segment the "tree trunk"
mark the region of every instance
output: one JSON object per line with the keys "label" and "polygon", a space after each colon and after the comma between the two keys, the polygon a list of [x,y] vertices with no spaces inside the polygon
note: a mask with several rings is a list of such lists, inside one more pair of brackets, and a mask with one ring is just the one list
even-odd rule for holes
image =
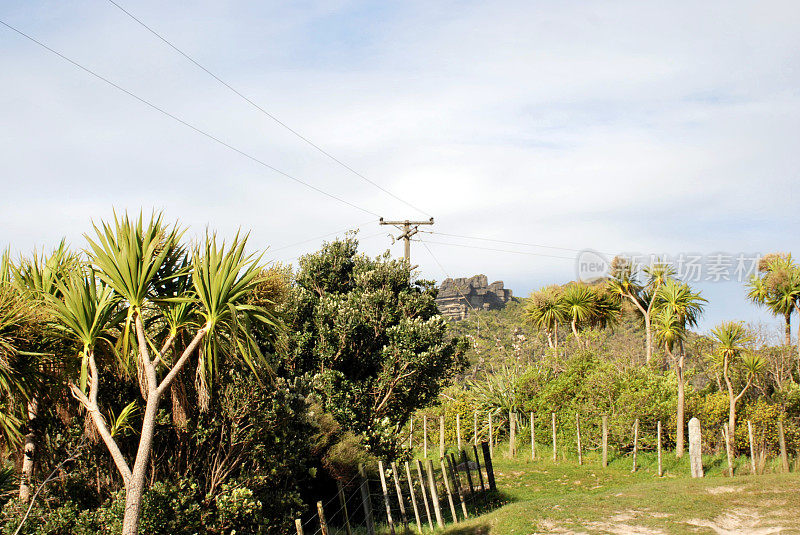
{"label": "tree trunk", "polygon": [[726,385],[727,386],[729,402],[728,433],[731,438],[729,442],[732,443],[734,435],[735,429],[736,404],[737,399],[734,394],[733,387],[729,375],[729,360],[726,355],[723,362],[723,374]]}
{"label": "tree trunk", "polygon": [[[797,349],[798,372],[800,373],[800,319],[798,322]],[[796,302],[795,303],[795,310],[797,311],[799,316],[800,316],[800,303]]]}
{"label": "tree trunk", "polygon": [[649,308],[644,314],[646,334],[646,364],[649,364],[651,362],[652,354],[652,333],[650,319],[650,313]]}
{"label": "tree trunk", "polygon": [[36,436],[34,427],[36,418],[38,413],[38,398],[34,397],[27,403],[28,428],[28,432],[25,436],[23,455],[23,461],[20,480],[19,495],[20,502],[24,504],[29,502],[31,495],[31,487],[34,474],[34,468],[36,444]]}
{"label": "tree trunk", "polygon": [[791,312],[786,314],[785,315],[785,346],[792,346],[791,337]]}
{"label": "tree trunk", "polygon": [[556,322],[554,330],[554,342],[555,356],[558,357],[558,341],[559,343],[558,334],[558,322]]}
{"label": "tree trunk", "polygon": [[677,409],[676,420],[677,429],[676,430],[676,457],[680,458],[684,455],[685,432],[685,402],[684,372],[685,356],[683,348],[681,346],[679,361],[676,371],[678,382]]}
{"label": "tree trunk", "polygon": [[554,348],[553,339],[552,333],[550,329],[546,329],[546,333],[548,341],[549,348]]}
{"label": "tree trunk", "polygon": [[142,496],[145,489],[146,476],[156,424],[156,419],[161,395],[155,388],[149,388],[147,401],[141,429],[141,434],[135,462],[129,484],[126,490],[126,498],[123,522],[122,535],[137,535],[139,522]]}
{"label": "tree trunk", "polygon": [[576,340],[578,341],[579,345],[581,344],[581,340],[579,334],[577,330],[576,319],[573,318],[571,322],[571,326],[572,332]]}

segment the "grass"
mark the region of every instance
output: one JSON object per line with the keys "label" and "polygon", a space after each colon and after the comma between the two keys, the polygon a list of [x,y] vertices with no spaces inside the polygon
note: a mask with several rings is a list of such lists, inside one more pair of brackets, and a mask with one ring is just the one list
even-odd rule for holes
{"label": "grass", "polygon": [[441,532],[452,535],[489,534],[570,533],[800,533],[800,473],[767,473],[763,475],[750,475],[749,459],[741,457],[736,460],[734,479],[723,475],[727,462],[724,455],[704,457],[705,478],[695,480],[689,477],[688,455],[678,461],[670,451],[663,454],[664,477],[656,477],[656,454],[642,451],[637,457],[638,471],[631,473],[632,459],[630,454],[612,456],[608,468],[603,468],[596,452],[586,453],[582,467],[571,457],[552,462],[552,453],[541,447],[542,460],[523,459],[522,448],[517,459],[508,459],[505,448],[497,448],[494,465],[500,500],[495,510],[448,527]]}

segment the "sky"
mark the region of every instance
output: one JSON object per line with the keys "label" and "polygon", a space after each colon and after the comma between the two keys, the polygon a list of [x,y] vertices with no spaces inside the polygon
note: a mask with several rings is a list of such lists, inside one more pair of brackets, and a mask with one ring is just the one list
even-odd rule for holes
{"label": "sky", "polygon": [[[363,251],[374,256],[387,249],[400,258],[402,251],[376,219],[436,219],[412,246],[412,261],[423,278],[439,280],[483,273],[523,296],[542,286],[576,279],[587,248],[608,259],[619,252],[702,260],[703,275],[691,281],[710,300],[699,330],[728,319],[781,324],[746,300],[743,282],[736,280],[736,259],[799,248],[796,184],[800,174],[800,4],[792,1],[416,2],[229,2],[169,2],[118,0],[119,4],[262,108],[365,177],[417,208],[411,208],[328,158],[227,89],[106,0],[40,1],[0,2],[0,19],[129,91],[260,162],[208,138],[83,71],[5,27],[0,25],[0,163],[0,244],[16,254],[54,245],[63,237],[79,248],[92,223],[123,211],[160,210],[199,237],[207,228],[230,237],[241,227],[270,260],[292,263],[347,228],[358,228]],[[331,198],[280,174],[277,169],[341,200]]]}

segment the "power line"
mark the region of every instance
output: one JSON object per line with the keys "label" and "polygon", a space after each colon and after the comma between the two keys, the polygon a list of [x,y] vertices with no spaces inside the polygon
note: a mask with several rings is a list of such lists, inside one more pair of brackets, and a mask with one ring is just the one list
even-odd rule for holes
{"label": "power line", "polygon": [[411,241],[419,241],[425,243],[440,245],[475,249],[516,254],[552,258],[565,259],[574,261],[575,257],[570,257],[551,255],[540,253],[522,251],[518,251],[503,249],[483,247],[463,244],[457,244],[441,242],[433,242],[429,241],[425,242],[420,239]]}
{"label": "power line", "polygon": [[108,1],[156,37],[185,58],[263,114],[331,160],[363,180],[404,204],[430,217],[430,214],[398,196],[354,169],[294,129],[222,79],[145,23],[113,0]]}
{"label": "power line", "polygon": [[273,252],[282,250],[290,248],[320,239],[321,239],[336,235],[353,230],[359,229],[362,227],[375,222],[375,219],[362,223],[356,226],[352,226],[322,235],[311,238],[298,242],[287,245],[282,246],[278,248],[271,248],[270,251]]}
{"label": "power line", "polygon": [[87,73],[153,109],[223,146],[289,179],[332,199],[356,209],[379,218],[379,214],[350,202],[304,181],[285,172],[230,144],[171,113],[126,89],[92,70],[82,65],[31,36],[0,19],[0,24],[15,32]]}

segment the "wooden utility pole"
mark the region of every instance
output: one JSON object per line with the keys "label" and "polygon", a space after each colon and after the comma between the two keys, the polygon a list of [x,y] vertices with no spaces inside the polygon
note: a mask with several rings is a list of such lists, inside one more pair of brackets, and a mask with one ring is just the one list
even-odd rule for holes
{"label": "wooden utility pole", "polygon": [[394,239],[400,240],[400,239],[404,240],[404,258],[410,267],[410,245],[411,237],[417,233],[419,225],[433,225],[435,220],[431,217],[428,221],[412,221],[408,220],[400,221],[386,221],[382,218],[380,218],[380,225],[393,225],[403,232]]}

